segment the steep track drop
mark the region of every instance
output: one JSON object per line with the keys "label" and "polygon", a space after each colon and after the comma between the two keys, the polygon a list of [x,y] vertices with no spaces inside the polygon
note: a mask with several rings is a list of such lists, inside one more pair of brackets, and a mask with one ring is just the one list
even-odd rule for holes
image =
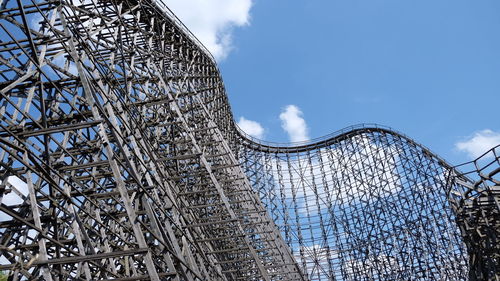
{"label": "steep track drop", "polygon": [[47,280],[460,280],[465,280],[469,270],[469,258],[448,197],[450,182],[458,172],[419,144],[392,130],[376,126],[354,127],[312,143],[284,146],[249,139],[235,125],[222,81],[214,59],[162,3],[151,1],[103,1],[99,0],[57,1],[0,0],[0,172],[1,180],[0,267],[16,281],[40,278]]}

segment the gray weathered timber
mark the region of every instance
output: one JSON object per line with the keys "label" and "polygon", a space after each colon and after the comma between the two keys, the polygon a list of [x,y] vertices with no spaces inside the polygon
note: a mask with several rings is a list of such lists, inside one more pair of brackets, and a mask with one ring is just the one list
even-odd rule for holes
{"label": "gray weathered timber", "polygon": [[480,180],[451,166],[421,145],[393,130],[375,125],[354,126],[309,142],[282,145],[256,140],[246,135],[235,125],[222,80],[213,57],[162,3],[150,0],[81,0],[65,1],[0,0],[0,268],[13,280],[270,280],[498,280],[499,172],[498,147],[490,164],[473,166]]}

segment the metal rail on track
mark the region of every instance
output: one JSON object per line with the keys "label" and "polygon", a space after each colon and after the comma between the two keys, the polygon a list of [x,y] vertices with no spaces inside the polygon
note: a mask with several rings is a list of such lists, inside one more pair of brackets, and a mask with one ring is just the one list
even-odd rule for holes
{"label": "metal rail on track", "polygon": [[[213,56],[162,2],[143,0],[64,0],[60,1],[0,0],[0,269],[13,280],[270,280],[466,280],[468,275],[487,271],[488,278],[495,275],[494,257],[477,262],[478,241],[464,225],[464,210],[451,197],[468,195],[456,186],[476,187],[470,180],[426,148],[400,133],[378,125],[363,125],[347,128],[311,142],[286,145],[255,140],[243,133],[235,123],[221,77]],[[491,231],[483,222],[491,217],[482,215],[478,230]],[[485,203],[483,195],[476,202]],[[496,184],[496,172],[491,179]]]}

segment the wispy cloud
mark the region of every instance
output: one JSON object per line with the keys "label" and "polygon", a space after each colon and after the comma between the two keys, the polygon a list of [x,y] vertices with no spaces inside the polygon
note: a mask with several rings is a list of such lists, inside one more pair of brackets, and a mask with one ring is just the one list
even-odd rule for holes
{"label": "wispy cloud", "polygon": [[166,4],[193,33],[209,50],[213,54],[217,60],[222,60],[227,57],[232,48],[232,32],[234,28],[244,26],[249,24],[250,17],[249,13],[252,5],[252,0],[164,0]]}
{"label": "wispy cloud", "polygon": [[306,123],[302,116],[303,115],[301,111],[297,106],[293,105],[287,105],[284,110],[279,116],[282,122],[282,128],[288,133],[290,141],[293,142],[305,141],[309,140],[307,124]]}
{"label": "wispy cloud", "polygon": [[249,120],[241,116],[237,124],[243,131],[249,135],[259,139],[263,139],[264,135],[264,129],[261,125],[261,124],[255,121]]}
{"label": "wispy cloud", "polygon": [[461,142],[456,143],[455,145],[458,150],[465,152],[469,155],[470,158],[477,158],[488,150],[495,146],[500,144],[500,132],[495,132],[489,129],[485,129],[477,132],[472,136],[465,140]]}

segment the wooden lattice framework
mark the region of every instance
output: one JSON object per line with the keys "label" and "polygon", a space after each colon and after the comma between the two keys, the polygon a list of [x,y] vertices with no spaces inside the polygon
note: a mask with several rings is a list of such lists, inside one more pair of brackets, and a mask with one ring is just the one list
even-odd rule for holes
{"label": "wooden lattice framework", "polygon": [[449,195],[455,178],[461,178],[460,184],[473,182],[423,147],[400,133],[377,126],[356,126],[308,143],[284,145],[262,142],[248,137],[235,125],[220,74],[214,59],[163,4],[150,0],[78,0],[68,1],[0,0],[0,268],[14,280],[256,280],[464,280],[468,274],[470,246],[457,225],[461,217]]}

